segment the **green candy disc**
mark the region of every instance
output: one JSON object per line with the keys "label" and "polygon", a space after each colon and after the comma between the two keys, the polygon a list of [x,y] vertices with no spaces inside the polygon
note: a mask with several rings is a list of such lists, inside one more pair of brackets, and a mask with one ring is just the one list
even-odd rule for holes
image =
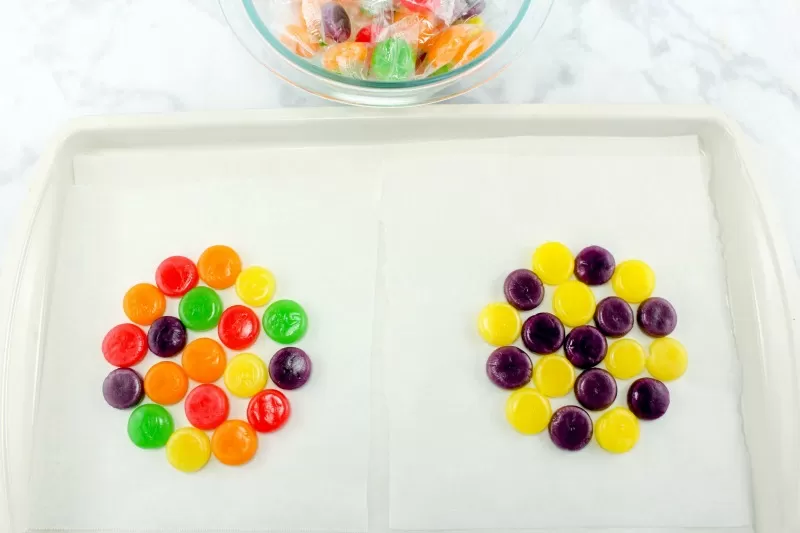
{"label": "green candy disc", "polygon": [[130,439],[136,446],[146,449],[152,449],[164,447],[174,430],[173,418],[165,408],[156,404],[145,404],[136,408],[131,414],[128,422],[127,431]]}
{"label": "green candy disc", "polygon": [[399,81],[409,79],[414,73],[416,60],[414,51],[409,43],[400,37],[393,37],[378,43],[375,47],[372,55],[371,66],[371,71],[377,79],[385,81]]}
{"label": "green candy disc", "polygon": [[262,323],[265,331],[268,336],[275,341],[281,344],[291,344],[301,339],[306,332],[308,325],[308,318],[303,308],[297,302],[290,300],[279,300],[271,304],[266,310],[263,316]]}
{"label": "green candy disc", "polygon": [[186,328],[195,331],[207,331],[217,326],[223,309],[223,304],[221,299],[215,291],[205,286],[199,286],[192,289],[183,296],[180,301],[178,310],[179,318]]}

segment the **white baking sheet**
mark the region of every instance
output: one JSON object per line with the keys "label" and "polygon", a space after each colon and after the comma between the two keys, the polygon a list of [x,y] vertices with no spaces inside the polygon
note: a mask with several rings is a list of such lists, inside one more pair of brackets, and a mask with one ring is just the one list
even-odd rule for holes
{"label": "white baking sheet", "polygon": [[[411,148],[426,162],[413,173],[388,167],[384,192],[386,317],[384,323],[385,381],[390,424],[390,527],[400,529],[424,529],[626,527],[738,527],[752,524],[748,466],[740,413],[740,372],[732,334],[717,227],[709,195],[706,162],[694,137],[654,139],[530,138],[432,143]],[[656,294],[671,299],[679,313],[679,325],[674,335],[688,347],[690,361],[687,375],[669,385],[672,403],[663,420],[641,424],[641,441],[631,453],[614,457],[593,444],[579,454],[559,451],[545,433],[535,436],[518,435],[504,420],[505,393],[491,385],[485,375],[484,363],[492,348],[481,341],[475,327],[477,313],[487,302],[503,300],[502,283],[508,271],[529,266],[533,248],[549,239],[563,241],[576,252],[585,245],[600,244],[612,251],[618,261],[637,257],[650,263],[657,275]],[[628,382],[620,384],[617,404],[624,404]],[[574,401],[573,395],[553,402],[554,408]],[[553,290],[547,288],[545,310]],[[609,290],[597,290],[598,299]]]}
{"label": "white baking sheet", "polygon": [[[49,316],[36,428],[29,526],[33,529],[82,530],[297,530],[364,531],[367,527],[366,491],[369,443],[370,354],[376,261],[376,227],[377,183],[370,178],[341,175],[333,181],[307,164],[308,172],[272,168],[268,152],[249,151],[249,163],[210,165],[206,150],[181,155],[109,153],[75,158],[76,183],[67,194]],[[196,258],[206,246],[222,242],[238,249],[244,264],[270,267],[277,279],[277,298],[292,298],[303,304],[311,320],[307,336],[298,343],[313,358],[314,374],[306,387],[288,392],[293,410],[289,424],[277,433],[260,437],[259,450],[252,463],[240,468],[225,467],[213,459],[205,469],[195,475],[180,474],[167,464],[164,450],[144,451],[133,446],[126,435],[127,413],[109,408],[102,399],[101,382],[111,368],[102,358],[99,345],[108,328],[124,320],[120,300],[129,286],[140,281],[152,281],[156,265],[168,255],[181,254]],[[267,360],[280,347],[262,334],[252,350]],[[246,400],[233,400],[231,418],[245,418]],[[169,408],[179,426],[187,425],[181,404]],[[226,305],[237,300],[232,288],[222,293]],[[143,372],[159,359],[151,354],[139,368]],[[168,314],[177,314],[177,299],[169,302]]]}

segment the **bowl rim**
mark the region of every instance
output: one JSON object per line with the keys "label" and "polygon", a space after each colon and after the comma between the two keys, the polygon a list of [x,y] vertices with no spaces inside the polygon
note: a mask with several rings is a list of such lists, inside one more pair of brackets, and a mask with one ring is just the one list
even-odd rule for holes
{"label": "bowl rim", "polygon": [[377,89],[382,91],[388,89],[400,89],[431,88],[441,84],[446,84],[477,69],[494,55],[513,35],[527,15],[533,0],[522,0],[522,4],[512,22],[488,50],[484,52],[475,60],[444,74],[432,77],[400,81],[361,80],[344,76],[329,71],[293,53],[271,32],[258,13],[252,0],[240,0],[251,24],[272,49],[293,67],[303,72],[311,74],[330,84],[347,87],[356,87],[362,90]]}

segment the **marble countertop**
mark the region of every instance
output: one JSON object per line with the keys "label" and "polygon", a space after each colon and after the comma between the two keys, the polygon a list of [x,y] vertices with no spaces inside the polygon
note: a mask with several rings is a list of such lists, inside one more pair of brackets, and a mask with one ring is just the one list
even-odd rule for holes
{"label": "marble countertop", "polygon": [[[800,258],[800,211],[792,205],[800,199],[800,19],[800,4],[793,0],[558,0],[537,41],[511,68],[485,86],[453,101],[460,103],[711,103],[737,120],[755,141],[771,192],[796,258]],[[48,138],[69,118],[83,115],[330,105],[281,82],[249,56],[228,28],[215,0],[5,0],[0,27],[0,260],[19,205],[27,192],[26,177]]]}

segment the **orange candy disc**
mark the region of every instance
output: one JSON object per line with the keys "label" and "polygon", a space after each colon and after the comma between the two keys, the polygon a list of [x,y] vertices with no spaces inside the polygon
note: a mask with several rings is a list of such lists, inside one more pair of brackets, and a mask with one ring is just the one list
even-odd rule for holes
{"label": "orange candy disc", "polygon": [[145,326],[152,324],[155,320],[163,315],[166,307],[166,298],[156,286],[148,283],[141,283],[134,286],[127,291],[123,299],[123,309],[127,317],[134,323]]}
{"label": "orange candy disc", "polygon": [[209,286],[215,289],[225,289],[233,286],[242,268],[241,260],[238,255],[232,248],[222,245],[216,245],[208,248],[201,254],[197,264],[200,279]]}
{"label": "orange candy disc", "polygon": [[246,422],[239,420],[229,420],[222,423],[214,432],[211,441],[212,452],[219,461],[226,465],[235,466],[247,463],[256,453],[258,446],[258,438],[254,429]]}
{"label": "orange candy disc", "polygon": [[181,366],[171,361],[164,361],[156,364],[147,371],[144,380],[144,389],[146,394],[153,402],[163,405],[171,405],[180,402],[186,394],[188,389],[188,377]]}
{"label": "orange candy disc", "polygon": [[218,380],[223,374],[227,363],[226,354],[222,346],[216,341],[210,338],[199,338],[189,343],[184,349],[181,363],[185,371],[190,378],[200,383],[211,383]]}

